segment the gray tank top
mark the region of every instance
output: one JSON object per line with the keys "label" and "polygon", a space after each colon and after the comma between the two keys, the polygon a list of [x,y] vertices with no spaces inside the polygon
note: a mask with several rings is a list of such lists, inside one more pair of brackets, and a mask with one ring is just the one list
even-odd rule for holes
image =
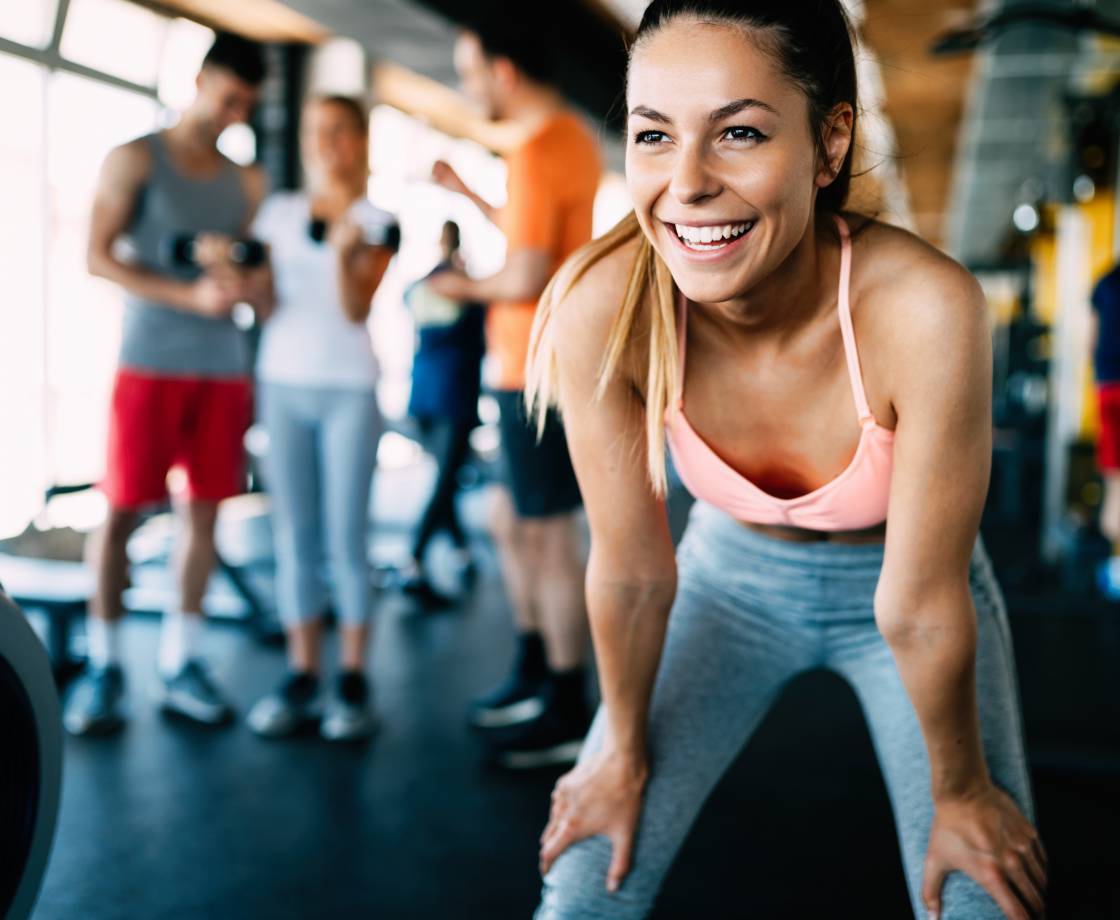
{"label": "gray tank top", "polygon": [[[167,238],[174,234],[208,232],[238,235],[245,231],[249,207],[237,166],[227,161],[217,176],[202,181],[183,176],[171,162],[164,141],[157,132],[147,138],[151,156],[151,174],[141,191],[128,231],[136,264],[149,270],[185,281],[194,281],[201,273],[196,267],[174,267],[164,256]],[[126,298],[119,363],[123,368],[164,374],[209,377],[244,376],[248,371],[248,352],[244,334],[227,318],[213,318],[191,313],[129,294]]]}

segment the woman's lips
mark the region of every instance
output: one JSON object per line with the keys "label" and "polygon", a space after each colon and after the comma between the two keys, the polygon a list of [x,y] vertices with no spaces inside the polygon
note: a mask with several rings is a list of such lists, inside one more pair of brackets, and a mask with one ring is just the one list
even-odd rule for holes
{"label": "woman's lips", "polygon": [[[699,227],[669,223],[662,221],[663,225],[674,246],[691,261],[706,262],[716,261],[733,254],[743,247],[744,241],[751,236],[756,225],[755,221],[740,222],[720,225],[709,225],[702,229],[710,229],[712,235],[718,232],[726,234],[726,228],[747,227],[729,239],[725,238],[708,242],[697,241],[695,237],[705,235]],[[694,239],[687,241],[681,238],[678,228],[687,228],[686,232]]]}

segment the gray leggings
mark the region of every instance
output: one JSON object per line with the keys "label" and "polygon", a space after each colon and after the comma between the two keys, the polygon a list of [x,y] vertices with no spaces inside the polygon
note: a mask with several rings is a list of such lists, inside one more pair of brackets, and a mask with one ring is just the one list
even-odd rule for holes
{"label": "gray leggings", "polygon": [[365,624],[371,612],[372,594],[367,544],[370,494],[378,441],[382,426],[375,393],[371,390],[266,384],[260,386],[261,417],[270,437],[266,467],[271,502],[277,570],[277,602],[281,620],[287,625],[321,616],[327,602],[327,588],[323,578],[324,557],[329,559],[334,585],[334,601],[340,621],[347,625]]}
{"label": "gray leggings", "polygon": [[[817,666],[830,668],[850,681],[862,705],[889,793],[915,917],[927,916],[920,899],[923,862],[933,814],[928,760],[919,724],[889,650],[873,619],[873,598],[883,558],[883,546],[785,542],[752,532],[712,506],[696,504],[678,554],[679,586],[653,695],[649,723],[650,773],[630,873],[613,896],[604,890],[611,845],[599,835],[568,848],[546,876],[537,920],[586,920],[643,917],[650,911],[659,887],[707,797],[791,677]],[[1033,819],[1009,629],[1001,595],[979,539],[971,560],[970,581],[978,619],[977,678],[982,734],[988,764],[995,782],[1012,795],[1028,817]],[[950,875],[943,890],[943,920],[997,920],[1003,913],[973,880],[958,872]],[[584,757],[601,744],[605,715],[600,708],[582,753]]]}

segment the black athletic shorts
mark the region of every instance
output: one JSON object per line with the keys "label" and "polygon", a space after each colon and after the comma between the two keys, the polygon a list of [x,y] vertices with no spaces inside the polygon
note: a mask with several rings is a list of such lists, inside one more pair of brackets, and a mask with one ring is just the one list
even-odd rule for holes
{"label": "black athletic shorts", "polygon": [[526,415],[523,391],[499,390],[491,392],[499,404],[502,468],[503,479],[510,490],[517,513],[522,517],[531,518],[549,517],[573,511],[581,506],[582,500],[568,451],[563,426],[555,412],[550,412],[543,434],[538,442],[536,426]]}

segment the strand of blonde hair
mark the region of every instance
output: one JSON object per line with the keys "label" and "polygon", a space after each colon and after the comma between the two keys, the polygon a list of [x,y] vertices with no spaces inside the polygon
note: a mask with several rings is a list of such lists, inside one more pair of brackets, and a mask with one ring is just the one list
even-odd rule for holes
{"label": "strand of blonde hair", "polygon": [[654,493],[663,498],[669,490],[665,457],[665,417],[676,410],[681,371],[678,347],[675,288],[670,272],[641,230],[632,211],[608,232],[577,251],[550,281],[541,295],[532,330],[526,374],[526,404],[531,417],[535,417],[539,436],[543,431],[550,408],[560,409],[559,379],[553,318],[564,297],[592,266],[629,241],[638,238],[638,249],[632,264],[624,296],[613,321],[597,376],[595,399],[600,399],[622,365],[645,368],[646,467]]}

